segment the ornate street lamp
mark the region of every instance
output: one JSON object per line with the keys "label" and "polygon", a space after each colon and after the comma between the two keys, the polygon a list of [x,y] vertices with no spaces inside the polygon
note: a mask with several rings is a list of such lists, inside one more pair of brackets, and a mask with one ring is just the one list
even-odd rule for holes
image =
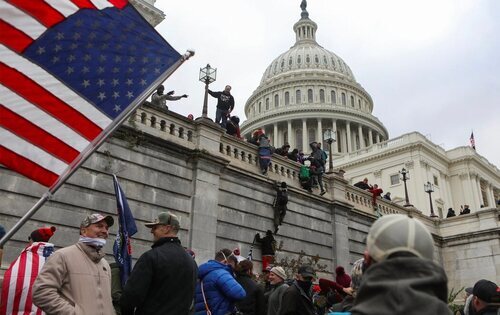
{"label": "ornate street lamp", "polygon": [[332,129],[329,129],[324,132],[323,139],[325,141],[329,144],[329,168],[327,174],[331,174],[333,171],[332,151],[332,145],[336,140],[336,132],[331,130]]}
{"label": "ornate street lamp", "polygon": [[405,202],[404,206],[407,207],[414,206],[409,203],[409,199],[408,194],[406,181],[409,179],[410,179],[408,175],[410,173],[404,168],[398,172],[402,175],[402,179],[404,183],[405,193]]}
{"label": "ornate street lamp", "polygon": [[208,118],[207,111],[208,113],[208,85],[213,82],[216,81],[216,73],[217,69],[216,68],[212,68],[209,64],[204,68],[200,68],[199,82],[200,81],[205,83],[205,91],[203,108],[202,113],[202,118]]}
{"label": "ornate street lamp", "polygon": [[431,213],[430,216],[432,218],[438,217],[434,212],[433,208],[433,204],[431,195],[434,190],[433,189],[433,184],[428,181],[425,185],[424,183],[424,188],[425,192],[429,194],[430,206]]}

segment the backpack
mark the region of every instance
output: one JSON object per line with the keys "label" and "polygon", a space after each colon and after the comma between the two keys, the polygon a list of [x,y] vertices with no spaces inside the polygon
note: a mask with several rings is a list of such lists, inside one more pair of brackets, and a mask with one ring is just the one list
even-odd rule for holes
{"label": "backpack", "polygon": [[326,163],[327,157],[328,159],[327,153],[323,150],[321,150],[321,158],[324,163]]}
{"label": "backpack", "polygon": [[300,168],[299,175],[299,179],[302,181],[306,181],[310,179],[310,171],[308,167],[304,165],[301,165]]}

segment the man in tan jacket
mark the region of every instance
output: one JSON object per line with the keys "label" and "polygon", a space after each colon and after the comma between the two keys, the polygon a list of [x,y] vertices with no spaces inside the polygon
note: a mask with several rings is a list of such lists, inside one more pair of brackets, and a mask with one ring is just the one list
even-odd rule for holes
{"label": "man in tan jacket", "polygon": [[114,222],[112,217],[99,214],[93,214],[86,217],[82,222],[80,228],[80,238],[78,243],[56,251],[47,261],[35,281],[33,288],[33,303],[48,314],[101,315],[115,314],[112,303],[111,292],[111,270],[107,261],[103,258],[105,254],[102,249],[108,237],[108,229]]}

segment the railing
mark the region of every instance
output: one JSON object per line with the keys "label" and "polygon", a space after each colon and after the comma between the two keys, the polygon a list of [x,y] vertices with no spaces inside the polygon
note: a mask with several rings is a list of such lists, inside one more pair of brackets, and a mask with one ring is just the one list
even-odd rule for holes
{"label": "railing", "polygon": [[154,135],[179,144],[194,148],[196,135],[195,131],[195,127],[192,121],[180,115],[173,113],[166,114],[164,111],[147,105],[144,105],[140,107],[131,115],[126,124],[131,127],[136,129],[140,129]]}
{"label": "railing", "polygon": [[368,192],[352,186],[347,185],[346,188],[346,200],[354,205],[356,209],[361,211],[379,216],[379,215],[396,214],[406,214],[409,212],[404,208],[391,202],[383,199],[379,197],[376,201],[376,208],[372,204],[372,195]]}

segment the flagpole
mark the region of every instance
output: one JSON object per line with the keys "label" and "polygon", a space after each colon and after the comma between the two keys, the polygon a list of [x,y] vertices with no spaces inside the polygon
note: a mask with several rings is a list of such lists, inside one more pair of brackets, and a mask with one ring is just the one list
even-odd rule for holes
{"label": "flagpole", "polygon": [[158,86],[170,76],[174,72],[187,60],[194,55],[194,51],[188,50],[180,59],[165,71],[145,90],[139,95],[125,111],[121,113],[116,120],[102,132],[100,136],[95,139],[90,145],[92,149],[82,153],[78,158],[73,161],[59,178],[28,212],[8,231],[0,241],[0,248],[2,248],[5,244],[44,204],[48,200],[52,197],[52,196],[66,181],[95,151],[131,114],[138,107],[146,100],[148,96],[152,94]]}

